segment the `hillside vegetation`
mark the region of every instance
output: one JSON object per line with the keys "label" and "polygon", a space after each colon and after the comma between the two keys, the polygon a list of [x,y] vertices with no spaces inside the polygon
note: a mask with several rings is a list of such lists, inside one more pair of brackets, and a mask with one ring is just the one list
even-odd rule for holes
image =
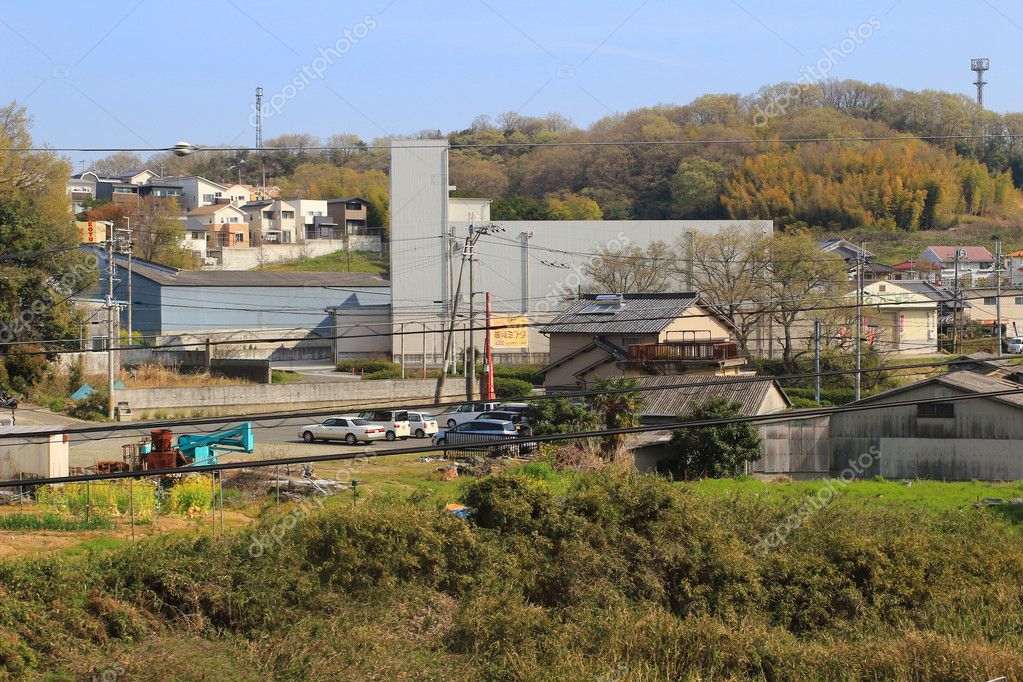
{"label": "hillside vegetation", "polygon": [[[981,109],[967,96],[934,91],[914,91],[855,81],[830,81],[811,85],[777,84],[748,95],[711,93],[684,105],[665,104],[609,116],[582,130],[557,113],[537,118],[509,112],[496,117],[478,116],[467,129],[446,133],[427,129],[410,137],[445,137],[454,145],[469,145],[450,153],[451,179],[459,195],[494,197],[494,219],[751,218],[775,219],[780,227],[803,226],[833,230],[864,228],[883,231],[947,228],[966,216],[998,217],[1018,211],[1018,189],[1023,183],[1023,147],[1014,135],[1023,135],[1023,114],[999,114]],[[341,132],[324,140],[308,134],[286,134],[267,140],[266,162],[272,177],[286,195],[315,198],[360,195],[372,201],[371,225],[387,225],[388,137],[368,141]],[[215,179],[230,180],[239,153],[216,152],[183,159],[162,153],[146,163],[170,173],[196,173]],[[671,141],[690,140],[692,144],[520,147],[514,143]],[[867,136],[864,142],[769,142],[782,139],[815,140]],[[99,166],[142,164],[141,158],[101,160]],[[883,140],[902,136],[927,136],[931,141]],[[260,164],[254,160],[243,167],[255,176]],[[733,140],[732,144],[707,144],[702,140]],[[969,137],[1005,133],[1000,139]]]}
{"label": "hillside vegetation", "polygon": [[980,508],[920,514],[911,508],[861,504],[840,496],[786,533],[787,541],[765,553],[755,549],[804,499],[702,494],[655,477],[610,472],[557,474],[541,465],[529,465],[519,472],[483,478],[463,489],[462,499],[475,513],[468,523],[440,509],[429,494],[382,497],[290,516],[267,516],[258,528],[212,541],[207,535],[169,536],[83,557],[0,562],[0,671],[16,676],[80,677],[110,670],[129,679],[679,680],[896,679],[974,680],[1023,676],[1023,556],[1017,526]]}

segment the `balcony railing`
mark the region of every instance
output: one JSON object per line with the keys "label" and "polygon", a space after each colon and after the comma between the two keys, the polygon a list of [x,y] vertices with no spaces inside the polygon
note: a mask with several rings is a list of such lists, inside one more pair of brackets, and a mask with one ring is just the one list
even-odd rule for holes
{"label": "balcony railing", "polygon": [[627,346],[629,361],[636,362],[680,362],[693,361],[700,362],[729,360],[738,358],[738,351],[736,343],[730,342],[696,341],[698,342],[678,342],[635,344]]}

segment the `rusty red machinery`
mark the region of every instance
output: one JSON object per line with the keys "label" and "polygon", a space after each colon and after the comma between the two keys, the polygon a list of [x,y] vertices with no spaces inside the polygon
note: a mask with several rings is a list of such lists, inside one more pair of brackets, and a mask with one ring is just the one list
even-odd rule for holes
{"label": "rusty red machinery", "polygon": [[151,448],[148,452],[143,451],[141,455],[142,469],[149,470],[168,469],[183,466],[187,464],[180,450],[172,446],[173,434],[170,429],[156,429],[151,432]]}

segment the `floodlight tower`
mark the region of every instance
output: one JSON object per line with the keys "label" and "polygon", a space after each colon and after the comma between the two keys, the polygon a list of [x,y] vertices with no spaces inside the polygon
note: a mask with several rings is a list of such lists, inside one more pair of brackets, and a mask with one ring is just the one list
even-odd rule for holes
{"label": "floodlight tower", "polygon": [[974,83],[977,89],[977,102],[980,107],[983,107],[983,88],[987,83],[984,79],[984,74],[989,68],[989,58],[976,58],[971,60],[971,68],[977,75],[977,79]]}

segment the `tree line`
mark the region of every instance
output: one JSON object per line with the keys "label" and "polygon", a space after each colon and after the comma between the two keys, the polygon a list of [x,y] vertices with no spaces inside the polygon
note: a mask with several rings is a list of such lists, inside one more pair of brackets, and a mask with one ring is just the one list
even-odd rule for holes
{"label": "tree line", "polygon": [[[608,116],[583,129],[556,112],[539,118],[508,112],[495,117],[478,115],[467,128],[447,133],[428,129],[404,138],[444,138],[457,148],[450,153],[451,180],[460,196],[494,197],[493,219],[732,219],[753,218],[774,219],[780,228],[913,230],[950,227],[967,215],[999,215],[1015,212],[1023,179],[1023,114],[988,112],[964,95],[933,91],[915,91],[848,80],[806,85],[779,83],[748,95],[711,93],[684,105],[659,105]],[[163,152],[144,160],[126,153],[98,161],[93,167],[106,172],[144,166],[164,174],[198,174],[217,181],[258,183],[262,167],[287,196],[314,198],[361,195],[372,202],[371,224],[387,226],[388,143],[398,136],[366,140],[344,132],[323,139],[300,132],[266,139],[266,152],[214,152],[181,158]],[[515,143],[591,142],[604,143],[687,141],[691,144],[525,147]],[[919,136],[942,139],[847,142],[784,142],[779,140]],[[704,140],[752,140],[723,146]],[[763,111],[780,111],[775,117],[764,117]],[[770,106],[784,97],[785,108]]]}

